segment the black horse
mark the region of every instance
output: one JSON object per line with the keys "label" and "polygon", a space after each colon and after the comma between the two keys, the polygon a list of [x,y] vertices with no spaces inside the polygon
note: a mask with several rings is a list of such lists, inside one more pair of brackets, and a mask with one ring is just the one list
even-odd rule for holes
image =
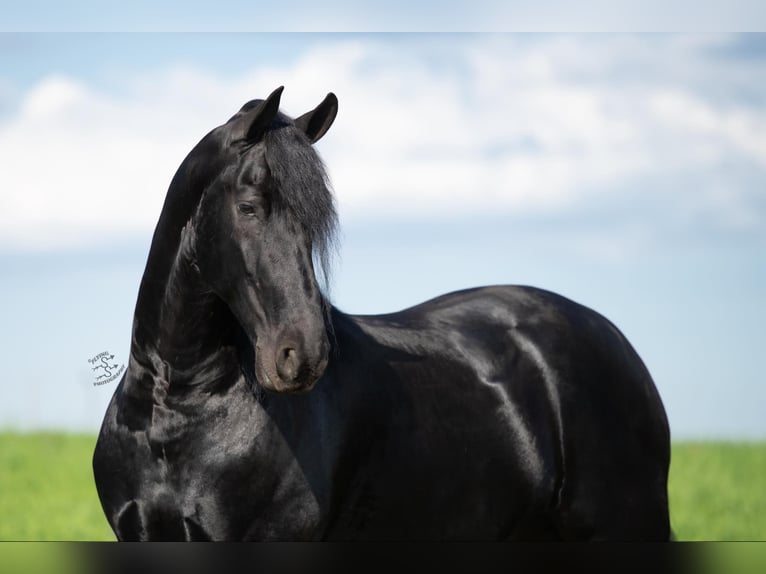
{"label": "black horse", "polygon": [[323,165],[312,146],[331,126],[337,111],[337,98],[330,93],[317,108],[294,120],[279,112],[280,87],[265,100],[252,100],[223,125],[208,133],[184,160],[171,183],[153,239],[136,306],[128,367],[106,412],[93,460],[96,485],[107,519],[120,540],[537,539],[667,540],[670,534],[667,494],[669,427],[661,399],[644,364],[618,329],[598,313],[553,293],[531,287],[493,286],[451,293],[397,313],[375,316],[348,316],[330,305],[320,290],[314,269],[325,262],[337,220]]}

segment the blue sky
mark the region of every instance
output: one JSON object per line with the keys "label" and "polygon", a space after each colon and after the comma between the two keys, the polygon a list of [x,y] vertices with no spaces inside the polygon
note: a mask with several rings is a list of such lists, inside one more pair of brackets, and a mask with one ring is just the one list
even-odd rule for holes
{"label": "blue sky", "polygon": [[284,84],[283,109],[297,116],[334,90],[340,101],[338,120],[318,146],[333,180],[343,229],[332,289],[335,304],[349,312],[372,313],[396,310],[453,289],[493,283],[531,284],[562,293],[607,315],[627,334],[655,377],[677,437],[766,437],[766,388],[758,361],[764,341],[766,274],[766,34],[108,34],[0,34],[0,298],[3,318],[0,328],[0,427],[96,429],[114,386],[93,387],[87,359],[106,349],[126,361],[133,306],[152,232],[171,176],[186,153],[209,129],[226,120],[243,103]]}
{"label": "blue sky", "polygon": [[126,3],[115,0],[79,0],[65,4],[54,0],[6,0],[0,29],[10,31],[160,31],[246,31],[269,32],[344,31],[384,32],[393,31],[421,32],[462,31],[497,32],[559,32],[563,31],[592,32],[614,31],[677,32],[762,31],[766,7],[757,0],[676,0],[672,3],[665,0],[584,0],[574,3],[563,0],[481,0],[440,2],[429,0],[415,3],[405,0],[371,1],[362,5],[351,0],[326,0],[318,4],[301,0],[283,0],[278,3],[247,0],[221,0],[213,4],[199,0],[187,0],[182,3],[141,0]]}

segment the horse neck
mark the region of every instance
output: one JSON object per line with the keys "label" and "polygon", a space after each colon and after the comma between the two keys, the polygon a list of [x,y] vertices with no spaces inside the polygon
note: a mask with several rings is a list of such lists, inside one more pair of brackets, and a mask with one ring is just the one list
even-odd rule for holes
{"label": "horse neck", "polygon": [[208,290],[201,279],[192,254],[193,229],[188,225],[182,230],[178,249],[171,255],[163,255],[162,251],[153,247],[158,241],[155,237],[139,292],[134,318],[128,379],[134,379],[143,389],[152,389],[155,396],[157,387],[167,390],[171,387],[195,387],[202,383],[209,385],[238,375],[238,363],[235,345],[236,329],[229,312],[224,303]]}

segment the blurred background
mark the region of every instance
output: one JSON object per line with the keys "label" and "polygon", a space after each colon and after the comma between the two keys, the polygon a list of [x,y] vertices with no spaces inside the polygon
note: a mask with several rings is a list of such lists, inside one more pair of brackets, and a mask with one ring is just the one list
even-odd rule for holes
{"label": "blurred background", "polygon": [[766,316],[766,34],[15,34],[0,34],[0,429],[77,431],[94,437],[118,380],[96,386],[92,359],[107,351],[118,366],[127,363],[133,309],[151,238],[170,181],[181,160],[206,132],[227,120],[244,103],[283,85],[282,110],[295,117],[314,107],[331,90],[341,103],[334,126],[316,146],[327,166],[337,200],[342,231],[329,293],[337,307],[350,313],[393,312],[451,290],[486,284],[527,284],[557,292],[603,313],[626,334],[651,371],[667,409],[674,440],[766,440],[766,389],[762,365]]}

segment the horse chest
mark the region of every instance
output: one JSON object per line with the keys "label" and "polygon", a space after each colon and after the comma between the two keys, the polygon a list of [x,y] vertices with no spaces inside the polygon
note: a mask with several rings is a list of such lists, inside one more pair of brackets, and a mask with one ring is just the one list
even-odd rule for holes
{"label": "horse chest", "polygon": [[322,520],[321,506],[314,488],[278,428],[272,424],[264,424],[262,412],[251,406],[230,416],[192,425],[193,431],[168,443],[154,445],[153,482],[145,489],[150,499],[155,491],[172,491],[174,504],[186,523],[192,522],[196,527],[187,533],[187,538],[234,539],[310,539],[315,537]]}

